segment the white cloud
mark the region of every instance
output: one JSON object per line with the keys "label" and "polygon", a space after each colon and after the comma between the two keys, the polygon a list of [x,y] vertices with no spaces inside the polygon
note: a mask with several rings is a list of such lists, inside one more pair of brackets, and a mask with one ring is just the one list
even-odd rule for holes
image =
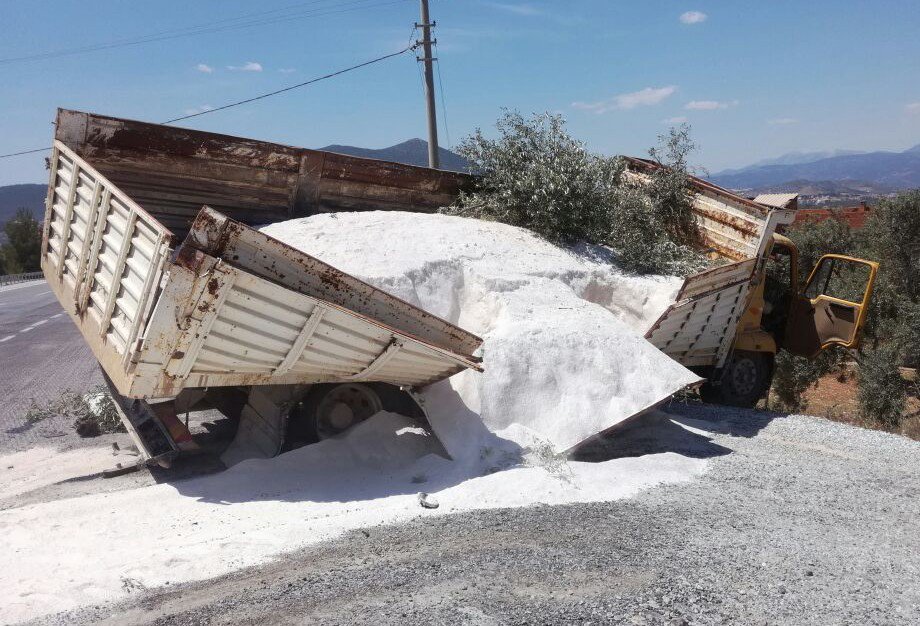
{"label": "white cloud", "polygon": [[918,102],[913,102],[906,105],[905,108],[906,112],[910,114],[920,114],[920,101],[916,101]]}
{"label": "white cloud", "polygon": [[214,68],[204,63],[200,63],[196,65],[195,69],[200,72],[209,74],[214,72]]}
{"label": "white cloud", "polygon": [[642,106],[648,106],[657,105],[675,93],[677,89],[676,85],[657,88],[647,87],[639,91],[618,95],[608,99],[592,103],[578,102],[571,103],[574,108],[592,111],[598,114],[606,113],[612,110],[627,110]]}
{"label": "white cloud", "polygon": [[277,72],[284,74],[288,74],[296,72],[296,68],[281,68],[277,70],[279,71]]}
{"label": "white cloud", "polygon": [[663,119],[662,122],[664,124],[673,125],[678,124],[676,125],[687,123],[689,119],[685,116],[674,116],[676,117],[671,117]]}
{"label": "white cloud", "polygon": [[682,23],[690,25],[697,24],[701,23],[707,20],[708,16],[704,13],[699,11],[688,11],[682,14],[681,14],[679,18]]}
{"label": "white cloud", "polygon": [[523,16],[533,16],[542,15],[543,11],[533,5],[524,3],[489,3],[490,6],[497,9]]}
{"label": "white cloud", "polygon": [[777,118],[768,120],[768,124],[773,125],[780,125],[778,126],[786,125],[790,125],[798,123],[798,119],[787,117],[782,118]]}
{"label": "white cloud", "polygon": [[694,100],[687,103],[684,108],[688,110],[697,110],[706,111],[726,109],[730,107],[738,105],[740,101],[736,100],[724,102],[709,100],[702,100],[698,101]]}
{"label": "white cloud", "polygon": [[259,72],[263,71],[263,67],[260,63],[252,61],[247,61],[244,65],[240,66],[227,66],[228,70],[238,71]]}
{"label": "white cloud", "polygon": [[187,109],[183,112],[187,115],[191,115],[208,111],[215,109],[213,106],[205,104],[206,105],[202,105],[192,108]]}

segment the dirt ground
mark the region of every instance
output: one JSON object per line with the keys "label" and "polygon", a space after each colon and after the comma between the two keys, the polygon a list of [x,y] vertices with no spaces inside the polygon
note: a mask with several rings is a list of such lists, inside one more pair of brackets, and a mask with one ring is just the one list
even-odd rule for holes
{"label": "dirt ground", "polygon": [[[905,436],[915,440],[920,440],[920,402],[915,398],[909,398],[905,416],[897,429],[887,429],[875,423],[866,421],[859,416],[857,396],[857,379],[854,371],[849,367],[838,372],[829,374],[820,379],[817,385],[805,393],[807,403],[803,412],[811,415],[825,417],[832,420],[876,430],[884,430]],[[905,374],[905,378],[912,379],[917,373],[910,371]]]}

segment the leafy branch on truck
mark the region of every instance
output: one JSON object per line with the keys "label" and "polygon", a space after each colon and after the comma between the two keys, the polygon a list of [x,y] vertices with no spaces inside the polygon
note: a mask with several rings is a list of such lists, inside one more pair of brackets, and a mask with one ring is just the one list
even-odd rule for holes
{"label": "leafy branch on truck", "polygon": [[458,151],[479,175],[474,190],[461,193],[456,203],[444,211],[452,214],[496,221],[527,228],[551,241],[564,244],[583,242],[607,245],[616,251],[621,266],[642,273],[688,275],[707,266],[706,259],[691,247],[696,238],[696,226],[688,184],[687,157],[694,147],[686,124],[660,137],[660,145],[649,151],[652,158],[667,167],[658,169],[650,178],[649,184],[638,184],[625,176],[626,164],[623,159],[589,152],[583,143],[568,135],[562,116],[546,113],[524,118],[519,112],[505,111],[496,124],[498,139],[487,139],[479,129],[460,144]]}

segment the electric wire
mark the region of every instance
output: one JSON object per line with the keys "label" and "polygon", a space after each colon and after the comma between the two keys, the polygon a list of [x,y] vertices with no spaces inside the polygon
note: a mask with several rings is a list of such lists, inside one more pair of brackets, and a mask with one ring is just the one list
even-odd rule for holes
{"label": "electric wire", "polygon": [[[311,9],[304,12],[246,21],[242,21],[248,16],[266,15],[289,10],[293,7],[299,7],[329,0],[314,0],[314,1],[263,12],[247,14],[242,16],[170,31],[164,31],[132,39],[124,39],[86,46],[0,59],[0,66],[14,63],[49,59],[104,50],[193,36],[223,32],[298,20],[306,19],[404,3],[407,0],[393,0],[366,4],[372,0],[357,0]],[[241,22],[228,24],[216,26],[226,22]]]}
{"label": "electric wire", "polygon": [[[167,124],[208,114],[260,100],[306,86],[398,56],[415,49],[415,44],[407,46],[399,51],[380,56],[370,60],[293,85],[280,89],[211,109],[170,119],[161,124]],[[0,155],[0,159],[39,152],[52,149],[47,147]]]}
{"label": "electric wire", "polygon": [[[448,124],[448,117],[445,97],[445,93],[442,80],[440,67],[441,65],[440,54],[436,52],[436,59],[437,72],[441,103],[441,107],[443,114],[443,123],[445,135],[447,142],[447,147],[451,148],[452,146]],[[435,42],[435,49],[437,52],[437,45]]]}

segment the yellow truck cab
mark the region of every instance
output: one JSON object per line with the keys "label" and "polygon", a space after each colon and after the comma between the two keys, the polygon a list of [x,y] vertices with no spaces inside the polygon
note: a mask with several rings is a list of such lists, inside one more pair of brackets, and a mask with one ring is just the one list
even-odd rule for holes
{"label": "yellow truck cab", "polygon": [[[674,301],[646,333],[646,338],[665,353],[706,379],[700,390],[704,400],[742,406],[754,406],[770,389],[776,352],[781,348],[810,359],[822,350],[835,345],[853,349],[859,344],[878,266],[876,262],[835,254],[824,255],[801,286],[799,282],[799,253],[794,243],[776,230],[795,221],[798,197],[794,194],[778,194],[748,199],[697,177],[690,177],[689,186],[702,249],[714,260],[715,267],[686,278]],[[628,170],[639,182],[661,166],[652,161],[627,157]],[[789,266],[783,286],[769,284],[777,278],[776,267]]]}
{"label": "yellow truck cab", "polygon": [[821,351],[832,346],[854,349],[859,345],[879,263],[858,258],[835,254],[824,255],[812,270],[803,286],[799,284],[799,252],[793,240],[774,232],[767,252],[767,264],[778,257],[787,259],[787,283],[771,290],[770,297],[764,296],[770,279],[766,263],[756,278],[747,307],[741,317],[732,346],[732,353],[722,371],[718,384],[708,381],[700,390],[706,400],[752,407],[769,389],[772,378],[774,357],[779,348],[802,357],[813,358]]}

